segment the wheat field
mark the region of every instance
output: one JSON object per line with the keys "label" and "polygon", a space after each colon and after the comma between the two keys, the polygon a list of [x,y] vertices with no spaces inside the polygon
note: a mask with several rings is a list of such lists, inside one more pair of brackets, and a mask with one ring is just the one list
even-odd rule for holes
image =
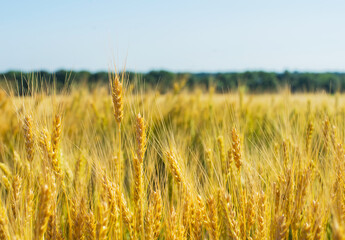
{"label": "wheat field", "polygon": [[198,90],[188,91],[178,87],[168,93],[162,94],[155,90],[143,91],[127,82],[125,75],[111,74],[109,87],[97,87],[91,90],[85,87],[77,87],[56,94],[53,88],[41,88],[32,83],[30,93],[24,96],[17,96],[14,91],[2,90],[0,96],[0,167],[1,189],[0,214],[0,239],[36,240],[85,239],[140,239],[144,240],[163,239],[337,239],[344,239],[345,215],[345,153],[344,148],[345,96],[339,94],[329,95],[324,93],[306,94],[291,94],[287,89],[275,94],[250,95],[242,91],[222,94]]}

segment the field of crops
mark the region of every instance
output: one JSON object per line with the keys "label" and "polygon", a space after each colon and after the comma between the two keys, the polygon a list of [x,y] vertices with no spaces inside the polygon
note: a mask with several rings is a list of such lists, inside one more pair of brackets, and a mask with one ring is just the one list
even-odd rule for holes
{"label": "field of crops", "polygon": [[52,89],[43,90],[31,85],[31,94],[20,96],[4,90],[0,93],[0,195],[0,239],[36,240],[83,239],[140,239],[145,240],[168,239],[343,239],[345,223],[345,154],[344,146],[345,96],[338,94],[291,94],[288,90],[275,94],[250,95],[242,91],[223,94],[198,90],[186,91],[176,86],[174,90],[164,94],[153,91],[143,91],[135,86],[127,84],[123,77],[115,75],[111,80],[110,88],[98,87],[91,90],[81,87],[55,94]]}

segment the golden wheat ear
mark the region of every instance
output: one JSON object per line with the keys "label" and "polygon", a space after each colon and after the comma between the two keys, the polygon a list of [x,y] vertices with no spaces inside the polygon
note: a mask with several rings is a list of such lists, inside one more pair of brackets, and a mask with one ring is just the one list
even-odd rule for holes
{"label": "golden wheat ear", "polygon": [[103,199],[99,201],[97,207],[99,218],[96,230],[97,239],[101,240],[105,240],[108,239],[108,232],[109,214],[109,208],[108,203],[104,200]]}
{"label": "golden wheat ear", "polygon": [[47,229],[49,219],[52,213],[51,204],[52,193],[47,184],[41,187],[39,202],[39,206],[37,219],[36,224],[35,239],[41,240],[44,239],[44,235]]}
{"label": "golden wheat ear", "polygon": [[220,235],[219,231],[218,216],[218,210],[217,203],[214,197],[215,196],[210,196],[207,201],[208,213],[208,221],[207,225],[210,237],[210,239],[214,240],[218,240]]}
{"label": "golden wheat ear", "polygon": [[241,151],[241,144],[239,135],[237,129],[234,127],[232,130],[232,148],[233,158],[236,166],[239,171],[242,165],[242,161],[241,156],[242,158]]}
{"label": "golden wheat ear", "polygon": [[163,208],[162,203],[162,199],[161,195],[158,190],[153,193],[154,217],[154,221],[153,230],[154,239],[158,239],[158,238],[160,234],[162,222],[162,212]]}
{"label": "golden wheat ear", "polygon": [[227,170],[226,164],[225,149],[224,144],[224,140],[223,136],[218,136],[217,141],[218,147],[220,158],[221,165],[223,177],[226,174]]}
{"label": "golden wheat ear", "polygon": [[23,130],[24,128],[25,147],[27,156],[27,160],[31,163],[33,161],[35,152],[34,149],[34,143],[33,124],[33,120],[31,115],[27,115],[24,119],[24,125]]}
{"label": "golden wheat ear", "polygon": [[180,167],[179,162],[174,151],[172,150],[170,150],[165,153],[170,169],[173,176],[176,182],[181,184],[185,187],[186,187],[183,175]]}
{"label": "golden wheat ear", "polygon": [[136,231],[139,235],[143,237],[145,235],[144,230],[144,205],[143,207],[144,201],[143,178],[143,160],[146,149],[146,125],[143,118],[139,113],[136,118],[136,133],[137,151],[137,155],[133,157],[134,175],[134,195],[135,211],[136,227]]}
{"label": "golden wheat ear", "polygon": [[257,227],[256,232],[257,239],[266,239],[266,196],[264,192],[262,190],[262,192],[258,194],[258,198],[257,219],[258,223]]}
{"label": "golden wheat ear", "polygon": [[0,239],[7,240],[11,239],[10,238],[9,229],[8,230],[9,225],[8,218],[5,210],[1,205],[0,208]]}
{"label": "golden wheat ear", "polygon": [[116,121],[120,124],[123,118],[123,93],[122,84],[120,81],[118,74],[115,74],[115,77],[112,83],[112,99],[114,111],[114,116]]}
{"label": "golden wheat ear", "polygon": [[159,193],[155,191],[154,191],[152,192],[151,193],[150,200],[145,217],[145,239],[150,240],[154,240],[158,238],[161,230],[161,226],[162,208],[162,201],[161,197]]}
{"label": "golden wheat ear", "polygon": [[222,207],[223,215],[225,221],[226,231],[227,236],[232,237],[232,238],[237,240],[241,239],[241,235],[239,223],[237,219],[236,218],[236,213],[234,209],[233,203],[232,203],[230,195],[224,191],[223,190],[220,194],[220,202],[222,203]]}
{"label": "golden wheat ear", "polygon": [[142,164],[147,145],[146,134],[146,124],[143,117],[139,113],[136,118],[136,133],[137,151],[137,155],[138,159]]}
{"label": "golden wheat ear", "polygon": [[53,161],[57,161],[61,135],[62,127],[61,120],[61,116],[57,114],[58,115],[55,115],[53,122],[53,128],[51,136],[52,155],[52,157]]}
{"label": "golden wheat ear", "polygon": [[309,122],[307,127],[306,136],[306,151],[308,155],[310,147],[313,131],[314,131],[314,126],[312,122]]}
{"label": "golden wheat ear", "polygon": [[51,137],[51,148],[52,154],[51,159],[53,168],[56,175],[60,177],[60,178],[63,177],[61,167],[60,161],[59,154],[60,149],[59,148],[62,128],[61,117],[58,113],[57,115],[55,115],[53,123],[53,129]]}

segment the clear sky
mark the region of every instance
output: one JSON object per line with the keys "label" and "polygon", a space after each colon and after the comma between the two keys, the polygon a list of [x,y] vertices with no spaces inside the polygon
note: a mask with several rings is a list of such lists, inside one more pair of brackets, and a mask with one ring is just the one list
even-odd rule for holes
{"label": "clear sky", "polygon": [[345,71],[345,0],[231,0],[225,1],[181,0],[143,0],[139,1],[69,0],[50,1],[44,0],[0,0],[0,73],[12,69],[25,71],[32,70],[45,70],[54,71],[60,69],[86,70],[95,71],[108,69],[113,59],[122,67],[126,61],[127,68],[134,71],[147,71],[155,69],[163,69],[175,71],[232,71],[255,70],[281,71],[285,70],[314,71]]}

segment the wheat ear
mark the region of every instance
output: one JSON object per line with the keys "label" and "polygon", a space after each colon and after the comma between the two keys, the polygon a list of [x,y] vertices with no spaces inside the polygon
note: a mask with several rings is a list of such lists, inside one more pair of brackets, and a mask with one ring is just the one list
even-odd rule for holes
{"label": "wheat ear", "polygon": [[51,208],[51,192],[47,184],[41,187],[41,189],[39,203],[40,208],[39,209],[36,225],[36,232],[35,239],[41,240],[44,239],[44,235],[47,229],[48,222],[50,217],[52,213]]}
{"label": "wheat ear", "polygon": [[61,116],[56,114],[53,123],[53,129],[51,137],[52,155],[52,162],[53,168],[59,172],[59,174],[61,174],[60,167],[59,158],[58,153],[59,155],[59,148],[61,133],[61,128],[62,130],[61,123]]}
{"label": "wheat ear", "polygon": [[178,160],[173,150],[171,150],[166,152],[166,155],[170,169],[174,178],[175,178],[176,182],[180,183],[181,184],[185,187],[185,183],[184,178],[182,174],[182,173]]}
{"label": "wheat ear", "polygon": [[242,164],[241,155],[241,147],[240,138],[236,128],[234,127],[232,130],[232,148],[233,158],[236,166],[239,171],[240,169]]}
{"label": "wheat ear", "polygon": [[24,119],[24,129],[25,147],[27,156],[27,160],[31,163],[33,161],[35,152],[34,151],[34,142],[33,125],[33,121],[31,115],[27,115]]}
{"label": "wheat ear", "polygon": [[112,83],[112,99],[114,111],[114,116],[116,121],[120,124],[123,118],[123,93],[122,84],[120,81],[118,74],[117,75],[116,73],[115,78]]}
{"label": "wheat ear", "polygon": [[207,200],[208,212],[208,229],[210,237],[211,240],[218,240],[219,238],[218,218],[218,213],[217,202],[216,202],[214,197],[212,196]]}

